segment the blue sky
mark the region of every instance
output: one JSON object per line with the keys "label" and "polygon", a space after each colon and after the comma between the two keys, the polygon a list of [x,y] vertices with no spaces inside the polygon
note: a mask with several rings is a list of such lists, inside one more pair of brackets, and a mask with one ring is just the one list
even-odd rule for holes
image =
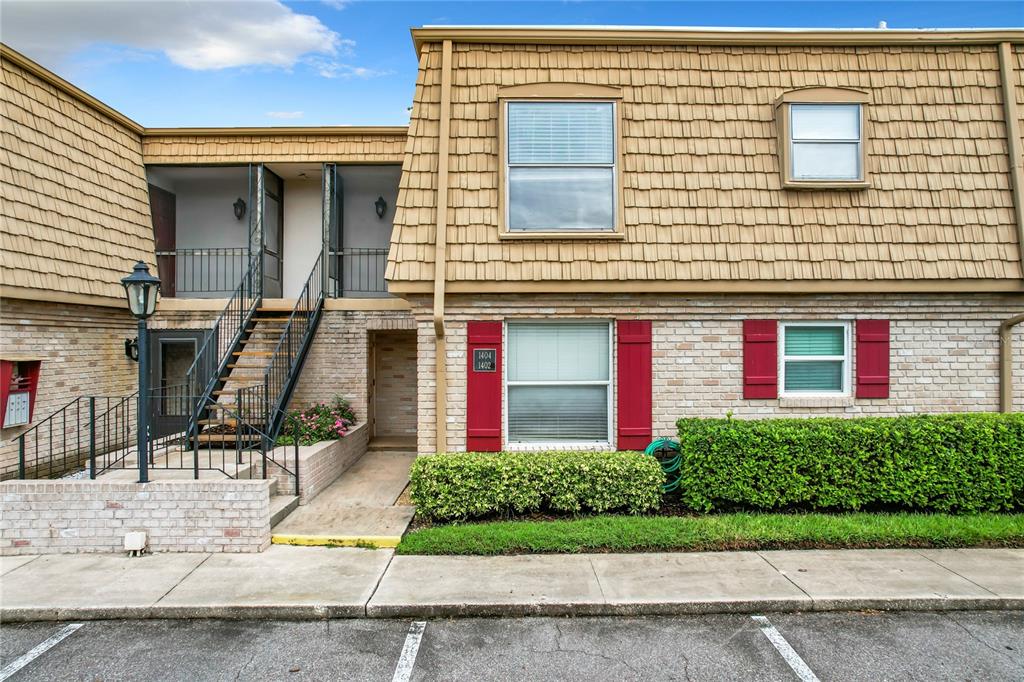
{"label": "blue sky", "polygon": [[417,69],[408,28],[428,24],[568,24],[805,27],[874,27],[884,19],[890,28],[993,27],[1024,26],[1024,2],[926,0],[906,2],[757,1],[677,2],[485,2],[381,2],[246,0],[239,2],[70,2],[5,0],[0,38],[145,126],[390,125],[406,123]]}

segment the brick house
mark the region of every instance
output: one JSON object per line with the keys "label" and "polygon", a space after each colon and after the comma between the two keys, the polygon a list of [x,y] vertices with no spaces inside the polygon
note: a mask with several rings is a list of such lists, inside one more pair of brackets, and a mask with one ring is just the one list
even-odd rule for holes
{"label": "brick house", "polygon": [[[296,350],[284,359],[293,370],[262,397],[295,408],[334,395],[349,397],[373,438],[414,442],[418,452],[509,448],[642,448],[654,437],[673,434],[679,416],[895,415],[916,412],[1019,410],[1024,403],[1024,31],[692,30],[675,29],[429,27],[412,30],[419,66],[409,128],[145,129],[4,47],[4,357],[41,357],[40,386],[33,425],[76,396],[100,390],[129,393],[136,367],[120,350],[131,329],[117,281],[139,257],[157,269],[165,291],[152,329],[156,386],[188,379],[240,280],[250,281],[251,317],[219,348],[206,396],[248,388],[244,367],[270,378],[276,352],[273,316],[297,311],[309,322]],[[10,444],[2,452],[6,472],[18,456]],[[275,351],[257,351],[261,332]]]}

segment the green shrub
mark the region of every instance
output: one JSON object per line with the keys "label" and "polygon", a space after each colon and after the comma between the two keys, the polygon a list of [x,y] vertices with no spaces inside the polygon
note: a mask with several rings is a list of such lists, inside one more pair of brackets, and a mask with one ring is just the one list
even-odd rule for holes
{"label": "green shrub", "polygon": [[457,520],[493,515],[509,515],[548,511],[568,513],[625,510],[631,513],[638,513],[658,508],[664,476],[655,458],[634,452],[503,452],[499,453],[454,453],[425,456],[415,460],[411,472],[411,495],[419,514],[436,520]]}
{"label": "green shrub", "polygon": [[682,454],[680,492],[683,503],[696,510],[756,509],[761,510],[798,509],[856,510],[861,509],[901,509],[964,513],[1024,509],[1024,414],[995,414],[975,413],[894,417],[742,420],[726,419],[680,419],[677,423]]}

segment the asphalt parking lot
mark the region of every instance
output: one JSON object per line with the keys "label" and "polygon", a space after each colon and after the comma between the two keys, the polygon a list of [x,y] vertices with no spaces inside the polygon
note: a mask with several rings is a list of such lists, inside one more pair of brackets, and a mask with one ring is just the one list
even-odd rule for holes
{"label": "asphalt parking lot", "polygon": [[62,622],[0,625],[0,680],[470,680],[1024,680],[1024,612],[905,613],[824,613],[741,615],[641,618],[537,618],[430,620],[421,625],[407,620],[259,621],[86,621],[77,630]]}

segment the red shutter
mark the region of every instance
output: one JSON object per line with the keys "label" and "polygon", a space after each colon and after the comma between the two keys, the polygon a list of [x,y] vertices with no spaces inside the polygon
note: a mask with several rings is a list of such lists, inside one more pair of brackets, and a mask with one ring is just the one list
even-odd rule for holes
{"label": "red shutter", "polygon": [[856,320],[856,398],[889,398],[890,345],[889,320]]}
{"label": "red shutter", "polygon": [[[502,322],[478,321],[468,323],[467,364],[467,436],[466,447],[469,452],[500,452],[502,441]],[[474,365],[474,358],[477,351],[494,350],[494,371],[479,371]]]}
{"label": "red shutter", "polygon": [[617,336],[617,450],[644,450],[652,440],[652,379],[651,320],[620,320],[616,322]]}
{"label": "red shutter", "polygon": [[778,394],[778,361],[777,322],[773,320],[743,320],[743,398],[748,399],[775,399]]}

